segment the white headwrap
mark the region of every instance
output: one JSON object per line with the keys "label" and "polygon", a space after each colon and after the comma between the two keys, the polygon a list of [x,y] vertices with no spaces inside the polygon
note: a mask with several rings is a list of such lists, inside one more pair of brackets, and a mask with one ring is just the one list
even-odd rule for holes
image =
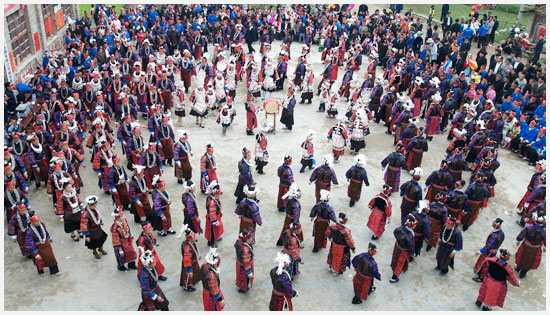
{"label": "white headwrap", "polygon": [[282,198],[283,200],[288,198],[290,197],[295,198],[301,194],[301,191],[295,182],[293,183],[292,183],[288,190],[288,192],[282,196]]}
{"label": "white headwrap", "polygon": [[330,167],[332,167],[333,159],[334,158],[330,155],[325,155],[323,158],[324,164]]}
{"label": "white headwrap", "polygon": [[281,275],[284,269],[284,265],[286,264],[290,264],[290,256],[284,253],[278,251],[277,256],[274,260],[278,265],[278,267],[276,273],[277,275]]}
{"label": "white headwrap", "polygon": [[323,201],[329,201],[330,196],[330,192],[326,190],[322,189],[321,191],[320,189],[320,200]]}
{"label": "white headwrap", "polygon": [[365,167],[367,159],[364,154],[359,154],[359,155],[355,157],[355,164],[358,166]]}
{"label": "white headwrap", "polygon": [[152,251],[148,250],[144,251],[144,248],[139,246],[138,246],[140,253],[140,259],[143,265],[144,266],[148,266],[150,263],[155,261]]}
{"label": "white headwrap", "polygon": [[411,176],[422,176],[423,171],[422,170],[420,167],[416,167],[416,168],[410,171]]}
{"label": "white headwrap", "polygon": [[207,263],[211,265],[216,265],[219,260],[219,256],[216,248],[210,247],[209,252],[206,254],[205,259],[206,263]]}

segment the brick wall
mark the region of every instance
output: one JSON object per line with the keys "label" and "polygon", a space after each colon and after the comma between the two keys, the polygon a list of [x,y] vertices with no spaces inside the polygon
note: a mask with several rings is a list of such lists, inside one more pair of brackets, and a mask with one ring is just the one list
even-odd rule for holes
{"label": "brick wall", "polygon": [[[21,61],[15,63],[13,71],[13,80],[15,83],[20,82],[28,82],[26,76],[33,73],[37,66],[41,66],[45,50],[52,50],[56,51],[62,49],[64,45],[64,39],[67,26],[66,24],[54,34],[48,38],[46,32],[41,4],[19,5],[19,4],[4,8],[5,18],[19,10],[23,10],[30,38],[31,54]],[[12,42],[6,18],[4,21],[4,32],[5,44],[7,48],[8,54],[11,54],[11,59],[15,60],[14,52],[12,48]],[[75,20],[79,18],[78,4],[71,4],[72,19]],[[52,13],[53,19],[57,18],[52,6]],[[59,13],[57,17],[62,16]],[[55,19],[53,23],[55,26]]]}

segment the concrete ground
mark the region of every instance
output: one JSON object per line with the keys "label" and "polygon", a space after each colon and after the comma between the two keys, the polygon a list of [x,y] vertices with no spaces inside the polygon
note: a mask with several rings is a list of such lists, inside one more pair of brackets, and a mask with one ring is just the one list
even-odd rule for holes
{"label": "concrete ground", "polygon": [[[225,233],[218,249],[221,257],[221,288],[226,300],[225,310],[236,311],[268,310],[272,287],[268,271],[275,266],[273,259],[281,248],[275,245],[285,216],[276,209],[278,182],[276,171],[283,153],[290,153],[294,159],[292,167],[296,181],[303,191],[301,221],[305,236],[302,258],[305,263],[293,285],[300,295],[292,301],[296,310],[350,310],[431,310],[473,311],[480,284],[471,280],[476,259],[475,252],[484,245],[492,220],[498,216],[504,219],[503,230],[507,236],[502,247],[516,253],[515,238],[521,229],[516,223],[515,206],[524,193],[534,168],[505,149],[498,155],[501,166],[497,173],[496,195],[481,212],[477,221],[464,235],[464,249],[456,255],[456,267],[443,278],[435,270],[435,250],[420,255],[396,284],[390,284],[391,271],[390,264],[394,241],[392,232],[398,225],[401,199],[397,193],[391,196],[394,215],[382,238],[376,242],[379,248],[376,258],[383,281],[376,281],[377,291],[362,305],[353,305],[352,270],[334,279],[327,270],[326,260],[328,248],[313,254],[312,222],[307,218],[314,203],[314,187],[307,184],[311,171],[299,174],[300,146],[308,129],[316,130],[314,144],[316,161],[322,161],[323,155],[331,153],[331,145],[326,142],[327,131],[335,122],[316,112],[320,97],[315,96],[312,105],[296,105],[293,131],[282,130],[277,118],[277,135],[268,135],[269,164],[264,168],[266,175],[253,174],[260,190],[260,207],[263,223],[257,230],[255,250],[255,276],[253,289],[245,294],[238,293],[235,284],[235,255],[233,245],[237,237],[239,221],[234,213],[235,205],[234,191],[237,178],[237,162],[241,159],[241,147],[254,148],[255,139],[245,135],[245,83],[240,83],[235,101],[237,116],[226,137],[220,137],[221,127],[209,116],[204,130],[195,125],[193,117],[184,117],[185,129],[190,130],[190,139],[195,155],[191,158],[194,182],[199,183],[199,161],[207,143],[213,144],[218,165],[218,176],[224,193],[221,197]],[[135,311],[141,301],[140,290],[135,271],[121,272],[117,270],[110,235],[105,245],[108,255],[97,261],[82,241],[75,243],[63,231],[44,190],[35,190],[33,185],[30,192],[31,203],[46,224],[54,241],[52,245],[62,274],[59,278],[37,274],[32,262],[21,257],[18,246],[6,237],[4,241],[4,301],[6,310],[92,311]],[[340,185],[333,187],[331,200],[336,212],[346,212],[350,218],[349,223],[358,253],[365,252],[372,234],[365,226],[370,213],[366,204],[381,188],[384,178],[379,162],[393,150],[392,136],[386,135],[384,126],[373,123],[370,127],[371,135],[366,137],[367,148],[362,151],[368,158],[367,167],[370,186],[363,189],[362,198],[353,208],[348,208],[347,185],[344,174],[354,161],[348,151],[334,167]],[[195,293],[184,292],[179,286],[181,264],[180,239],[171,235],[157,238],[161,245],[157,250],[166,270],[167,282],[159,282],[170,303],[170,310],[187,311],[203,311],[201,285]],[[505,311],[532,311],[545,309],[546,261],[544,253],[541,267],[522,279],[520,288],[510,287],[504,306]],[[81,191],[82,199],[91,194],[100,196],[99,208],[107,234],[113,219],[110,215],[113,209],[111,197],[100,192],[97,187],[97,178],[91,170],[90,156],[86,154],[86,168],[80,170],[85,184]],[[172,167],[165,167],[165,179],[173,202],[172,211],[174,229],[179,232],[183,219],[181,200],[182,187],[177,184]],[[423,160],[424,178],[438,168],[448,143],[444,135],[435,136]],[[310,54],[318,86],[322,67],[316,45]],[[300,43],[293,43],[289,74],[294,71]],[[205,196],[198,193],[197,198],[202,222],[205,215]],[[209,250],[204,235],[199,235],[198,247],[203,255]],[[128,216],[135,241],[142,229]],[[284,97],[285,90],[272,96],[280,99]],[[280,42],[274,42],[273,49],[278,54]],[[410,179],[409,174],[402,174],[402,182]],[[470,173],[464,173],[465,180],[469,179]],[[122,153],[118,144],[115,153]],[[339,84],[344,71],[340,70]]]}

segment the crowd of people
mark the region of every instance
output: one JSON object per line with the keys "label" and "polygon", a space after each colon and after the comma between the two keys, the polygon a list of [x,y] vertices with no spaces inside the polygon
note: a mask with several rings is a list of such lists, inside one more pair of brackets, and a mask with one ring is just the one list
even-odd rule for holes
{"label": "crowd of people", "polygon": [[[394,230],[391,283],[396,283],[426,243],[426,250],[437,249],[435,269],[443,276],[454,266],[454,258],[468,238],[466,234],[490,199],[494,199],[499,150],[509,149],[536,168],[526,192],[517,207],[522,229],[516,240],[521,245],[514,257],[519,279],[538,267],[545,247],[546,69],[539,61],[545,38],[539,38],[540,47],[531,58],[524,58],[520,43],[513,37],[499,45],[494,35],[499,26],[497,17],[487,14],[452,23],[451,12],[442,14],[441,24],[414,17],[411,11],[369,10],[367,6],[292,5],[263,9],[233,5],[129,5],[116,12],[113,6],[95,5],[67,29],[63,51],[47,51],[42,64],[27,82],[5,82],[5,129],[4,136],[5,208],[9,236],[19,244],[22,255],[32,260],[39,274],[48,266],[51,274],[59,273],[49,233],[39,216],[31,187],[46,188],[55,213],[74,242],[83,240],[96,259],[108,254],[103,245],[110,235],[119,270],[136,269],[143,296],[139,310],[168,310],[169,301],[159,286],[165,269],[155,249],[160,243],[153,231],[163,238],[176,233],[171,215],[172,200],[164,180],[172,175],[181,186],[184,218],[180,286],[191,293],[201,281],[204,310],[224,310],[225,300],[220,288],[218,246],[224,232],[217,168],[234,166],[216,164],[213,145],[208,144],[200,160],[200,181],[194,184],[189,130],[181,129],[185,115],[195,116],[196,125],[204,129],[209,119],[221,125],[221,136],[227,135],[236,116],[237,86],[246,86],[246,135],[255,136],[255,152],[243,147],[235,195],[240,223],[236,245],[236,285],[241,294],[249,291],[254,278],[254,251],[256,227],[262,224],[251,158],[259,175],[269,160],[267,134],[272,126],[261,119],[262,102],[284,96],[275,102],[282,108],[280,122],[292,133],[298,92],[302,103],[319,102],[318,110],[336,121],[327,134],[333,151],[316,167],[313,148],[314,130],[308,131],[301,145],[301,173],[312,170],[309,182],[315,184],[315,204],[309,216],[313,222],[314,253],[328,246],[327,268],[336,278],[352,266],[355,271],[353,304],[363,303],[375,290],[374,279],[382,280],[374,256],[392,216],[391,193],[402,195],[399,227]],[[344,210],[336,211],[330,203],[331,184],[338,185],[338,176],[332,167],[349,148],[355,162],[346,173],[350,208],[360,204],[362,185],[369,186],[365,152],[370,123],[384,123],[396,149],[380,162],[385,173],[382,191],[367,202],[370,213],[367,226],[374,234],[365,251],[353,257],[356,249]],[[277,210],[287,213],[276,245],[283,247],[270,274],[273,287],[269,310],[292,310],[292,300],[298,295],[292,286],[301,266],[300,250],[304,248],[299,199],[303,193],[294,180],[291,155],[286,154],[276,173],[280,177]],[[507,283],[518,287],[520,282],[510,264],[511,251],[501,247],[504,237],[501,218],[495,218],[485,244],[481,246],[473,280],[482,282],[476,304],[484,310],[503,306]],[[98,195],[79,197],[84,184],[80,172],[96,172],[99,191],[111,196],[115,207],[109,236],[103,229],[105,223],[97,209]],[[431,173],[421,187],[423,155],[433,138],[446,133],[450,142],[437,170]],[[28,125],[24,125],[16,106],[29,103],[37,107]],[[125,214],[130,213],[143,230],[135,242]],[[202,233],[210,248],[202,263],[196,243]],[[312,49],[321,52],[322,72],[314,74]],[[195,189],[206,195],[206,210],[198,210]],[[400,183],[401,170],[410,172],[412,180]],[[291,45],[300,45],[299,55],[291,54]],[[85,158],[92,162],[92,170],[84,169]],[[290,59],[297,60],[296,69],[289,69]],[[114,153],[118,141],[123,156]],[[464,172],[472,172],[468,181],[463,180]],[[175,174],[164,172],[169,165]],[[206,212],[204,223],[198,217]]]}

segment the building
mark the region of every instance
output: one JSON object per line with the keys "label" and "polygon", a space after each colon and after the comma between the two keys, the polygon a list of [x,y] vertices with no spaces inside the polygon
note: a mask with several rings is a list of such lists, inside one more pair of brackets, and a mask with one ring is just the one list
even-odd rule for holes
{"label": "building", "polygon": [[4,4],[4,10],[5,19],[4,22],[4,47],[5,69],[4,82],[9,81],[15,83],[28,81],[27,76],[34,73],[35,69],[42,64],[42,59],[46,51],[52,50],[56,51],[64,48],[64,38],[69,21],[79,19],[79,6],[76,4]]}

